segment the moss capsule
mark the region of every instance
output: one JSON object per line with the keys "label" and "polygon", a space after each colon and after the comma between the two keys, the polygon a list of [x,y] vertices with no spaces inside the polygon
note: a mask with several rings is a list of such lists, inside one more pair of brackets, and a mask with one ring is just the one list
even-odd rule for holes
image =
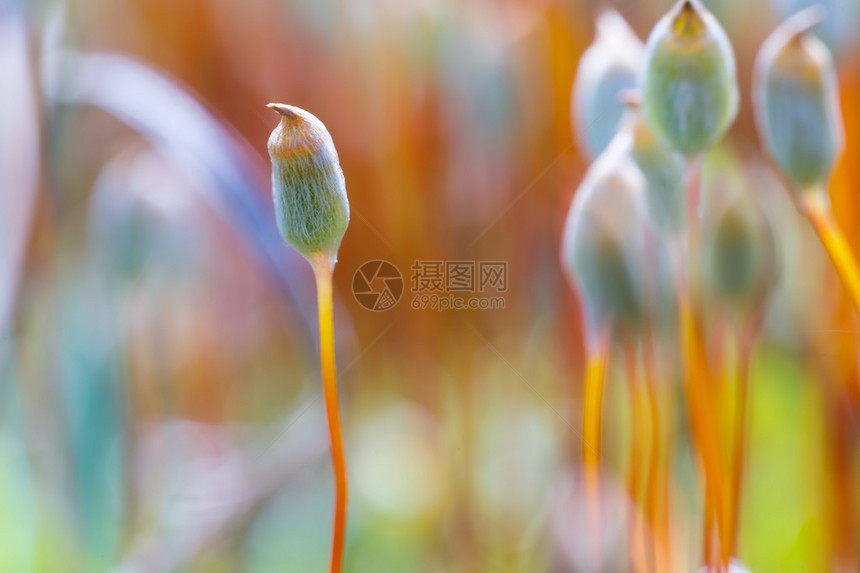
{"label": "moss capsule", "polygon": [[758,305],[775,284],[778,273],[776,242],[770,224],[752,197],[737,189],[745,183],[721,177],[720,184],[726,188],[712,194],[715,200],[721,198],[721,204],[710,206],[711,216],[707,219],[702,247],[702,268],[704,282],[714,300],[718,301],[724,309],[735,311],[741,316]]}
{"label": "moss capsule", "polygon": [[272,164],[272,183],[277,225],[284,239],[307,258],[322,254],[334,259],[349,221],[349,207],[343,174],[331,136],[321,121],[308,112],[296,107],[282,104],[268,104],[281,115],[281,121],[269,137],[268,149]]}
{"label": "moss capsule", "polygon": [[837,79],[832,58],[827,47],[810,32],[823,16],[820,10],[812,8],[799,13],[788,20],[770,35],[763,45],[756,60],[753,94],[758,130],[764,147],[788,181],[799,191],[822,186],[829,178],[843,142],[841,111],[839,107]]}
{"label": "moss capsule", "polygon": [[703,7],[698,0],[681,0],[657,24],[648,39],[643,80],[642,106],[643,116],[658,137],[685,156],[694,156],[704,151],[721,138],[737,115],[738,101],[735,59],[731,45],[723,29],[714,16]]}
{"label": "moss capsule", "polygon": [[590,168],[573,201],[566,224],[562,248],[562,262],[581,295],[587,322],[591,329],[612,326],[635,327],[641,319],[642,309],[638,269],[641,222],[641,195],[645,183],[641,173],[629,157],[629,138],[622,132]]}
{"label": "moss capsule", "polygon": [[584,53],[580,61],[574,82],[571,101],[571,113],[574,132],[581,148],[592,158],[603,152],[617,131],[624,111],[624,104],[617,99],[619,92],[636,87],[644,54],[644,46],[620,14],[610,10],[602,13],[597,19],[595,40]]}
{"label": "moss capsule", "polygon": [[685,174],[686,164],[684,157],[658,139],[642,117],[640,108],[641,104],[638,93],[624,93],[624,99],[629,108],[627,120],[632,139],[631,153],[634,160],[646,179],[645,202],[648,217],[655,230],[664,237],[678,237],[686,226],[686,197]]}

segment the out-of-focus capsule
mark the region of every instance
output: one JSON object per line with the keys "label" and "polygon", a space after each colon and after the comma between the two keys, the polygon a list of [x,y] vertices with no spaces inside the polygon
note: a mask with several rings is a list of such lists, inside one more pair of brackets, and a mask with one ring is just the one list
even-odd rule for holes
{"label": "out-of-focus capsule", "polygon": [[756,61],[753,92],[753,98],[759,135],[767,152],[796,191],[820,188],[829,178],[843,142],[841,110],[839,106],[837,79],[832,58],[827,47],[810,32],[823,19],[823,10],[812,8],[799,13],[788,20],[772,33],[762,46]]}
{"label": "out-of-focus capsule", "polygon": [[128,287],[144,280],[168,281],[175,287],[190,280],[200,268],[207,242],[200,207],[194,200],[193,188],[203,183],[183,175],[166,157],[149,148],[136,144],[120,151],[102,170],[95,182],[89,216],[89,240],[94,262],[99,265],[99,272],[115,287]]}
{"label": "out-of-focus capsule", "polygon": [[646,121],[660,139],[689,158],[701,153],[722,137],[737,115],[738,101],[735,58],[731,45],[723,29],[713,15],[704,8],[698,0],[681,0],[659,21],[651,33],[646,46],[646,59],[643,75],[642,112]]}
{"label": "out-of-focus capsule", "polygon": [[656,231],[667,238],[678,237],[686,226],[686,196],[685,175],[686,163],[683,156],[661,142],[642,118],[640,109],[641,101],[637,92],[626,92],[622,97],[628,108],[628,118],[624,120],[629,126],[632,138],[631,154],[646,179],[645,200],[648,217]]}
{"label": "out-of-focus capsule", "polygon": [[592,158],[603,152],[617,131],[624,111],[624,105],[617,97],[621,91],[636,87],[644,55],[644,46],[620,14],[611,10],[602,13],[597,19],[595,40],[584,53],[579,64],[573,86],[571,102],[571,118],[578,145]]}
{"label": "out-of-focus capsule", "polygon": [[718,174],[716,184],[724,189],[714,189],[709,194],[712,199],[709,208],[710,215],[704,226],[701,256],[704,284],[712,297],[724,309],[737,316],[743,316],[760,304],[775,285],[778,274],[776,243],[769,223],[757,204],[749,194],[741,190],[745,183],[739,171],[735,171],[736,165],[719,166],[727,173]]}
{"label": "out-of-focus capsule", "polygon": [[840,54],[849,55],[858,45],[858,38],[857,31],[860,26],[860,3],[855,0],[771,0],[770,2],[779,21],[784,20],[805,9],[815,6],[822,6],[826,11],[828,16],[821,24],[817,30],[818,35],[838,59]]}
{"label": "out-of-focus capsule", "polygon": [[267,105],[280,114],[281,120],[268,139],[268,149],[272,164],[272,183],[277,225],[284,239],[307,258],[324,255],[334,260],[349,221],[349,207],[343,174],[331,136],[321,121],[310,113],[297,107],[281,104]]}
{"label": "out-of-focus capsule", "polygon": [[641,259],[639,250],[642,227],[641,204],[645,181],[629,154],[629,135],[623,132],[615,138],[607,149],[589,169],[572,203],[566,223],[562,248],[562,263],[581,296],[588,327],[592,333],[608,326],[626,328],[635,327],[642,317],[642,307],[637,265]]}

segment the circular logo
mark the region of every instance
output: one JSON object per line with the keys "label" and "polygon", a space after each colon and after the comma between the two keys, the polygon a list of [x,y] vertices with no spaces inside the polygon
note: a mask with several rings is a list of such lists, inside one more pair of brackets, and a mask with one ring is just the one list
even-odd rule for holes
{"label": "circular logo", "polygon": [[398,303],[403,294],[404,288],[404,280],[399,270],[392,263],[382,260],[373,260],[365,263],[358,268],[353,278],[352,289],[356,301],[363,307],[369,310],[377,312],[389,310]]}

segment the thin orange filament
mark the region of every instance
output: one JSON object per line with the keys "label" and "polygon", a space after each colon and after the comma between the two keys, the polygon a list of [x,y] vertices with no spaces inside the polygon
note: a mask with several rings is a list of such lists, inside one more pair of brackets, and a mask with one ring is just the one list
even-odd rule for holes
{"label": "thin orange filament", "polygon": [[726,519],[728,492],[724,492],[721,457],[722,450],[717,416],[713,410],[719,408],[711,378],[703,336],[697,318],[694,296],[696,292],[699,214],[702,156],[689,158],[687,172],[687,221],[686,270],[680,263],[684,257],[677,257],[679,317],[682,358],[684,374],[684,385],[693,437],[702,458],[705,496],[705,559],[711,559],[711,537],[708,520],[713,519],[720,547],[719,555],[724,566],[729,562],[729,544],[724,541],[729,533]]}
{"label": "thin orange filament", "polygon": [[600,473],[602,408],[606,371],[609,349],[609,338],[608,333],[599,337],[595,344],[589,344],[587,348],[587,361],[584,385],[583,414],[583,444],[582,449],[584,473],[584,483],[588,508],[589,529],[592,533],[590,544],[596,550],[599,546],[600,513],[599,492]]}
{"label": "thin orange filament", "polygon": [[325,407],[328,421],[335,486],[335,504],[330,569],[330,573],[340,573],[342,569],[346,524],[346,513],[348,492],[347,483],[347,474],[341,426],[337,394],[333,320],[332,269],[328,256],[321,256],[313,262],[317,288],[320,336],[320,354]]}
{"label": "thin orange filament", "polygon": [[[644,561],[641,556],[641,550],[646,539],[640,532],[644,533],[644,524],[640,524],[638,506],[640,502],[641,493],[644,444],[645,434],[643,420],[643,404],[642,393],[639,382],[637,349],[634,342],[627,340],[624,349],[630,409],[630,445],[628,479],[628,487],[630,502],[628,515],[629,547],[629,555],[631,571],[644,570]],[[648,554],[653,556],[653,550]]]}
{"label": "thin orange filament", "polygon": [[[667,510],[664,492],[663,477],[660,471],[664,456],[662,442],[659,401],[657,385],[657,377],[653,344],[650,333],[646,333],[643,338],[643,361],[647,403],[650,422],[651,447],[647,475],[645,515],[652,532],[650,561],[652,571],[662,571],[669,570],[667,559],[670,551],[668,531],[661,519],[661,513]],[[661,551],[657,554],[657,542]],[[659,567],[655,565],[655,561],[659,563]]]}
{"label": "thin orange filament", "polygon": [[754,341],[754,329],[742,338],[740,342],[735,389],[735,400],[734,417],[735,425],[732,450],[731,511],[729,518],[731,530],[727,541],[731,544],[730,551],[732,555],[737,554],[743,479],[745,462],[749,387],[749,373],[752,348]]}
{"label": "thin orange filament", "polygon": [[689,294],[685,285],[680,297],[681,344],[685,375],[685,391],[690,418],[692,433],[700,453],[704,472],[705,496],[705,557],[709,558],[712,551],[711,543],[712,537],[709,520],[715,520],[718,532],[722,532],[723,516],[723,493],[720,482],[720,471],[718,438],[709,408],[717,405],[711,397],[709,374],[704,364],[704,349],[698,333]]}
{"label": "thin orange filament", "polygon": [[833,216],[828,200],[823,191],[809,191],[804,194],[800,201],[803,208],[832,261],[844,287],[848,293],[855,309],[860,313],[860,271],[855,258],[846,239]]}
{"label": "thin orange filament", "polygon": [[594,348],[589,350],[587,361],[584,386],[583,443],[583,461],[587,472],[596,474],[599,468],[601,453],[601,428],[602,408],[608,351],[608,342],[603,340]]}

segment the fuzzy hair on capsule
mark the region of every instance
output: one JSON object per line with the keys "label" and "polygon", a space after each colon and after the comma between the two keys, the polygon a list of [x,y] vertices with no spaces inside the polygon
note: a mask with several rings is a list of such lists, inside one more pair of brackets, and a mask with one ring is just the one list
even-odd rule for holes
{"label": "fuzzy hair on capsule", "polygon": [[617,97],[622,90],[634,88],[637,84],[644,55],[644,45],[619,13],[613,10],[608,10],[600,14],[596,22],[596,35],[593,42],[584,53],[579,64],[573,86],[571,101],[571,116],[574,132],[579,146],[592,158],[603,152],[617,131],[624,112],[624,105]]}
{"label": "fuzzy hair on capsule", "polygon": [[630,156],[631,140],[629,132],[624,130],[618,133],[608,147],[589,169],[573,200],[566,223],[562,247],[562,263],[580,294],[588,327],[592,331],[607,326],[636,328],[643,314],[641,286],[641,260],[639,249],[643,228],[643,197],[646,181]]}
{"label": "fuzzy hair on capsule", "polygon": [[812,34],[812,29],[821,22],[824,16],[822,9],[815,7],[796,14],[773,32],[763,44],[756,61],[753,94],[758,129],[765,148],[785,176],[798,191],[826,183],[843,145],[842,119],[838,99],[838,82],[832,56],[824,43]]}
{"label": "fuzzy hair on capsule", "polygon": [[332,138],[325,126],[317,117],[298,107],[281,104],[270,104],[267,106],[280,114],[282,120],[269,137],[268,149],[272,164],[272,183],[277,225],[284,239],[307,258],[325,254],[334,260],[349,221],[349,206],[343,174]]}
{"label": "fuzzy hair on capsule", "polygon": [[727,35],[715,17],[697,0],[681,0],[657,23],[646,44],[646,59],[642,84],[642,106],[643,116],[658,137],[685,156],[694,156],[706,150],[722,137],[737,115],[739,97],[737,87],[735,56]]}

